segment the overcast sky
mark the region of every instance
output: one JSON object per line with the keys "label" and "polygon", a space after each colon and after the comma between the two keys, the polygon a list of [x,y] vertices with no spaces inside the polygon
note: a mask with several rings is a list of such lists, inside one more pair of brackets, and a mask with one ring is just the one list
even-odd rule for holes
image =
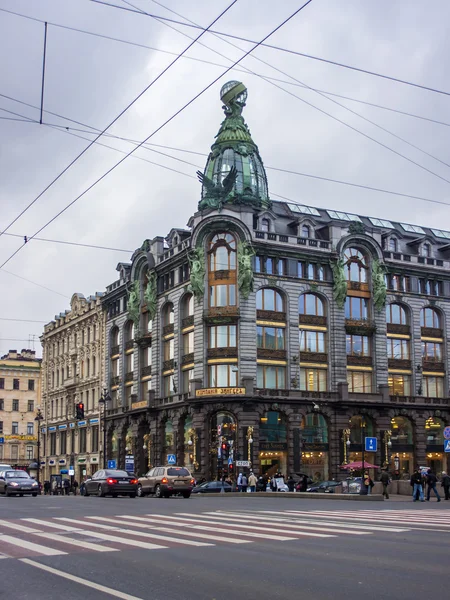
{"label": "overcast sky", "polygon": [[[450,183],[416,166],[285,92],[284,89],[351,125],[450,181],[450,168],[309,90],[286,83],[276,83],[282,90],[255,75],[234,69],[151,139],[153,143],[207,154],[223,117],[219,95],[221,85],[231,79],[243,80],[249,89],[245,116],[266,167],[277,167],[449,202]],[[0,7],[51,22],[151,46],[154,50],[125,44],[48,25],[45,109],[103,130],[174,58],[166,52],[181,52],[191,40],[151,18],[84,0],[0,0]],[[273,44],[450,92],[449,38],[450,4],[445,0],[426,3],[419,0],[344,0],[315,0],[269,40]],[[193,164],[187,164],[143,148],[126,161],[42,232],[40,237],[133,250],[146,238],[167,234],[172,227],[183,227],[196,209],[201,189],[194,172],[205,165],[205,156],[155,148]],[[116,279],[116,263],[130,259],[130,253],[83,248],[31,240],[0,272],[0,319],[27,319],[48,322],[67,308],[73,293],[94,294]],[[0,119],[0,232],[72,161],[89,142],[48,126]],[[309,86],[449,123],[449,97],[267,48],[259,48],[240,65],[258,74],[296,83],[289,76]],[[115,135],[141,141],[230,65],[252,46],[236,41],[237,49],[207,33],[200,41],[214,50],[195,44],[186,56],[222,65],[218,66],[182,58],[109,130]],[[313,206],[337,209],[450,230],[450,215],[447,207],[267,170],[270,192]],[[39,107],[44,25],[0,11],[0,93]],[[8,232],[31,236],[124,155],[95,144]],[[301,5],[299,0],[239,0],[215,26],[217,30],[259,41]],[[337,100],[442,161],[448,161],[448,127],[349,101]],[[0,320],[0,355],[12,348],[28,347],[29,336],[36,336],[35,350],[41,351],[38,339],[44,324]],[[209,25],[231,1],[164,0],[167,7],[204,26]],[[0,96],[0,107],[39,120],[39,111]],[[0,237],[0,264],[22,245],[22,239],[4,235]],[[151,0],[135,0],[131,3],[144,11],[180,19]],[[104,136],[101,141],[127,153],[131,144]],[[66,120],[44,112],[44,123],[77,127]],[[198,31],[176,25],[177,29],[194,38]],[[153,161],[181,171],[185,176],[145,161]],[[49,290],[17,278],[10,273],[35,281]],[[285,72],[285,76],[256,57]],[[0,109],[0,117],[13,117]]]}

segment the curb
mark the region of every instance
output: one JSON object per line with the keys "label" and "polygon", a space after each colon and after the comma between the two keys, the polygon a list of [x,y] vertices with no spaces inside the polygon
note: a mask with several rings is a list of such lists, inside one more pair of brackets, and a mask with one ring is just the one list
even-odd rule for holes
{"label": "curb", "polygon": [[250,498],[278,498],[300,500],[304,499],[331,500],[341,500],[363,502],[384,502],[384,497],[380,494],[374,494],[361,496],[357,494],[346,494],[310,493],[306,492],[296,493],[270,492],[243,493],[241,492],[227,492],[229,493],[207,494],[193,494],[193,496],[214,497],[224,498],[225,497],[241,498],[245,497]]}

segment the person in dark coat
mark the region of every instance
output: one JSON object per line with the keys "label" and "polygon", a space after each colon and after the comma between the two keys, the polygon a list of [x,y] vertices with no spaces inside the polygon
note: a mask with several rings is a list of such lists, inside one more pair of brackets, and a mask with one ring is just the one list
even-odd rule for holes
{"label": "person in dark coat", "polygon": [[418,469],[416,469],[410,479],[410,484],[413,488],[413,501],[416,502],[417,498],[418,494],[421,502],[424,502],[423,479],[421,474]]}
{"label": "person in dark coat", "polygon": [[383,486],[383,493],[382,491],[383,496],[387,499],[389,499],[388,488],[389,482],[390,484],[390,479],[389,474],[387,470],[386,470],[381,473],[380,480]]}
{"label": "person in dark coat", "polygon": [[292,475],[291,474],[287,481],[287,485],[289,489],[290,492],[294,492],[295,488],[295,480],[294,480]]}
{"label": "person in dark coat", "polygon": [[441,500],[439,493],[438,493],[436,485],[438,480],[436,476],[431,469],[429,471],[428,469],[427,480],[428,487],[427,490],[427,501],[430,501],[430,495],[432,490],[433,490],[438,502],[442,501]]}
{"label": "person in dark coat", "polygon": [[442,471],[441,478],[441,485],[444,489],[445,496],[445,500],[450,500],[450,478],[448,474],[444,471]]}

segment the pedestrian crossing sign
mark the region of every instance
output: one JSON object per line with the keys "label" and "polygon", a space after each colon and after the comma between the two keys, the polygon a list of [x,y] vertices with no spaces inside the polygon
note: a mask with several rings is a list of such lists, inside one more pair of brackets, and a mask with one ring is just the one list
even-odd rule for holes
{"label": "pedestrian crossing sign", "polygon": [[170,465],[175,465],[176,463],[176,455],[174,454],[171,454],[167,455],[167,463]]}
{"label": "pedestrian crossing sign", "polygon": [[445,440],[444,445],[444,450],[445,452],[450,453],[450,440]]}

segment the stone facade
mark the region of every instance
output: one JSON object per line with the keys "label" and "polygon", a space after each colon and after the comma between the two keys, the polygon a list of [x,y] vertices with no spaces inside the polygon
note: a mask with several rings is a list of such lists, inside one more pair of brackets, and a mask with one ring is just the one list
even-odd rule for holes
{"label": "stone facade", "polygon": [[15,468],[35,468],[35,463],[37,459],[37,423],[35,422],[36,412],[40,405],[41,391],[41,360],[36,358],[35,351],[23,349],[20,354],[15,350],[11,350],[0,359],[0,436],[4,441],[0,445],[0,463],[10,464]]}
{"label": "stone facade", "polygon": [[[48,479],[53,475],[68,472],[70,466],[74,466],[74,476],[79,482],[87,475],[91,475],[98,469],[101,461],[102,438],[100,430],[101,410],[98,403],[104,387],[104,359],[105,321],[101,303],[101,293],[87,298],[80,294],[73,294],[70,309],[56,316],[54,320],[45,326],[41,341],[43,349],[42,370],[43,375],[42,398],[42,410],[44,418],[41,424],[42,479]],[[84,409],[84,419],[80,420],[76,419],[76,404],[82,404]]]}

